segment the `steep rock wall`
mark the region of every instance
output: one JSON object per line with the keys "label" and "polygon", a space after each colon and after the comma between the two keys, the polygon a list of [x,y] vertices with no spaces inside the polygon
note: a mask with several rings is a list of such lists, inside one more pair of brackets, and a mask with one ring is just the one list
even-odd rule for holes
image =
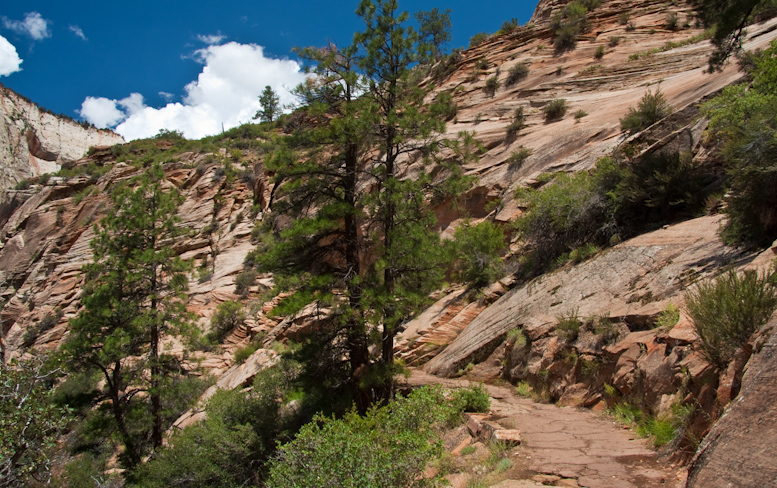
{"label": "steep rock wall", "polygon": [[44,111],[38,106],[11,90],[0,85],[0,189],[13,187],[16,182],[29,177],[57,171],[63,163],[73,162],[84,156],[91,146],[112,145],[125,142],[122,137],[112,131],[84,127],[71,120],[66,120]]}
{"label": "steep rock wall", "polygon": [[740,394],[702,443],[690,467],[687,488],[719,488],[753,486],[765,487],[777,485],[777,466],[775,462],[774,447],[777,440],[777,410],[775,406],[777,399],[777,335],[774,330],[777,325],[776,316],[763,328],[760,336],[754,345],[755,353],[746,366]]}

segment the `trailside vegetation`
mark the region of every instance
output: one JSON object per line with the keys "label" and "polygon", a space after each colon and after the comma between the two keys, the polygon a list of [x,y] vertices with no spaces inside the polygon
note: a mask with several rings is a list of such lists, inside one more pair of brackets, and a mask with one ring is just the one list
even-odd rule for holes
{"label": "trailside vegetation", "polygon": [[728,244],[767,246],[777,237],[777,143],[777,94],[777,43],[772,43],[771,47],[761,52],[752,54],[744,65],[751,83],[726,87],[721,94],[705,104],[702,111],[710,118],[709,132],[722,143],[722,153],[725,161],[730,191],[726,197],[726,208],[727,220],[722,230],[722,236]]}
{"label": "trailside vegetation", "polygon": [[70,419],[70,412],[68,408],[57,405],[51,400],[54,392],[52,385],[59,373],[51,368],[42,357],[33,357],[22,361],[15,360],[7,364],[0,360],[0,488],[12,488],[29,486],[33,483],[47,484],[50,480],[53,461],[52,454],[58,437],[64,430]]}

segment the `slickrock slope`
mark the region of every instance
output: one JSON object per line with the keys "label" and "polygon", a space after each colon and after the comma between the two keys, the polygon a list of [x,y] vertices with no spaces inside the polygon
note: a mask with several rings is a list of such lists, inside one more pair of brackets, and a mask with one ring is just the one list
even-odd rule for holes
{"label": "slickrock slope", "polygon": [[774,450],[777,440],[777,358],[777,335],[774,329],[777,324],[775,317],[763,328],[761,338],[755,345],[756,352],[748,364],[743,378],[741,393],[705,439],[691,465],[687,484],[688,488],[720,488],[752,486],[765,487],[777,486],[777,467]]}
{"label": "slickrock slope", "polygon": [[[697,103],[742,77],[733,63],[722,72],[705,74],[708,56],[712,49],[709,41],[701,40],[702,29],[688,28],[673,32],[664,26],[667,13],[677,12],[681,23],[692,14],[682,3],[675,7],[656,1],[627,2],[607,0],[591,14],[592,30],[579,38],[576,50],[560,54],[554,52],[551,33],[545,22],[535,21],[508,34],[496,36],[463,53],[452,74],[438,78],[429,99],[449,90],[458,106],[458,113],[448,124],[448,134],[453,137],[461,131],[476,131],[476,137],[488,150],[478,161],[465,166],[469,174],[479,177],[479,188],[472,192],[473,197],[498,202],[496,221],[508,221],[520,213],[512,199],[512,191],[544,172],[585,170],[592,168],[598,158],[609,153],[627,138],[620,132],[619,119],[637,104],[646,91],[660,88],[673,108],[685,115],[660,122],[648,137],[642,136],[639,146],[645,149],[674,133],[692,135],[676,140],[676,150],[697,150],[703,126],[698,127]],[[777,19],[750,28],[746,49],[765,47],[776,37]],[[541,109],[553,99],[566,99],[568,108],[566,116],[561,121],[546,123]],[[527,125],[512,139],[507,139],[507,128],[517,107],[523,107]],[[508,88],[505,83],[511,67],[524,62],[529,68],[529,76]],[[508,158],[522,146],[534,152],[521,164],[510,164]],[[493,97],[484,90],[487,78],[496,76],[500,84]],[[618,23],[618,14],[629,11],[635,30]],[[687,45],[651,54],[646,52],[663,47],[669,42]],[[596,48],[606,47],[602,60],[593,59]],[[488,62],[486,70],[478,70],[474,65],[483,58]],[[545,2],[536,7],[535,19],[542,18]],[[573,116],[579,109],[588,114],[577,122]],[[612,37],[620,37],[617,46],[609,45]]]}
{"label": "slickrock slope", "polygon": [[111,131],[82,126],[71,120],[66,120],[44,111],[40,107],[0,84],[0,189],[9,188],[19,181],[29,177],[58,171],[63,163],[71,163],[84,156],[91,146],[106,146],[124,142],[122,137]]}
{"label": "slickrock slope", "polygon": [[431,374],[451,376],[469,362],[477,362],[487,357],[510,330],[520,326],[532,340],[540,339],[556,326],[557,317],[575,313],[581,317],[608,316],[627,323],[636,330],[647,326],[650,318],[664,309],[669,301],[678,304],[686,287],[695,280],[743,256],[723,245],[716,234],[722,217],[712,216],[689,221],[634,238],[619,244],[587,262],[545,275],[509,291],[471,322],[452,343],[424,367]]}

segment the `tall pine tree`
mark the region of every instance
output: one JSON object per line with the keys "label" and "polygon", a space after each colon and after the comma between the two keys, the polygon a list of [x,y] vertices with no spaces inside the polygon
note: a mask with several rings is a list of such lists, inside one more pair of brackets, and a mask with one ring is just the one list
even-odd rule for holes
{"label": "tall pine tree", "polygon": [[186,334],[193,330],[183,299],[187,286],[186,272],[190,267],[169,247],[171,239],[182,233],[176,213],[182,198],[176,189],[166,181],[161,166],[157,164],[111,193],[113,207],[95,228],[95,237],[91,243],[95,261],[84,267],[87,281],[82,295],[83,310],[71,323],[71,333],[63,350],[73,371],[99,370],[105,379],[104,398],[110,402],[110,409],[125,450],[125,462],[131,467],[140,462],[146,435],[143,430],[128,424],[128,414],[147,408],[151,416],[150,442],[154,448],[162,445],[163,423],[162,393],[167,380],[176,368],[174,359],[161,353],[164,336]]}
{"label": "tall pine tree", "polygon": [[[357,13],[365,20],[366,30],[355,36],[354,44],[344,49],[331,45],[321,49],[299,49],[299,55],[315,63],[315,76],[296,90],[306,109],[294,136],[282,138],[283,144],[266,163],[275,176],[275,188],[271,201],[272,215],[282,216],[263,238],[255,258],[261,270],[274,272],[279,286],[297,289],[278,312],[289,313],[313,301],[330,308],[336,324],[330,336],[318,341],[317,347],[346,347],[342,354],[332,351],[329,358],[348,357],[351,388],[362,411],[375,400],[392,398],[394,373],[393,342],[401,323],[413,314],[443,277],[442,249],[428,205],[431,193],[431,178],[418,166],[410,179],[406,174],[412,152],[423,160],[431,160],[438,152],[444,127],[441,105],[423,106],[424,92],[408,82],[411,65],[417,58],[418,37],[406,24],[407,14],[396,14],[396,2],[380,2],[376,5],[368,1],[361,4]],[[381,359],[375,363],[368,355],[368,344],[377,333]],[[450,183],[461,181],[460,170],[453,170]],[[296,219],[281,225],[277,223],[291,215]]]}

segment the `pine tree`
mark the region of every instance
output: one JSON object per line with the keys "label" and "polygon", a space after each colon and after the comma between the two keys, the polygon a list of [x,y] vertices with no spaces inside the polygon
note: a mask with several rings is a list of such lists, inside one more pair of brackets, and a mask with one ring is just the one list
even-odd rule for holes
{"label": "pine tree", "polygon": [[451,38],[451,22],[450,17],[451,9],[446,9],[443,13],[436,7],[429,11],[420,11],[413,14],[419,25],[419,53],[423,62],[433,61],[439,61],[445,53],[443,47]]}
{"label": "pine tree", "polygon": [[439,148],[438,134],[444,132],[445,124],[432,110],[422,111],[424,91],[408,83],[410,67],[418,59],[416,31],[405,25],[408,18],[407,12],[398,13],[397,0],[362,0],[356,12],[365,21],[366,30],[354,36],[362,51],[360,66],[369,81],[369,97],[375,106],[372,115],[372,133],[379,148],[379,155],[373,159],[380,191],[374,193],[370,204],[373,216],[382,226],[380,260],[377,264],[382,268],[382,276],[372,283],[373,294],[370,309],[376,314],[373,320],[382,324],[381,359],[384,370],[381,374],[383,386],[382,397],[386,400],[393,396],[392,382],[394,337],[400,325],[417,306],[419,297],[428,282],[439,268],[434,262],[436,234],[431,234],[433,222],[422,200],[424,184],[428,182],[423,176],[415,180],[401,179],[398,166],[401,156],[421,150],[428,154],[435,154]]}
{"label": "pine tree", "polygon": [[272,122],[277,114],[280,112],[279,97],[275,91],[268,85],[263,90],[259,97],[261,108],[253,118],[258,118],[263,122]]}
{"label": "pine tree", "polygon": [[699,18],[707,27],[714,28],[714,33],[711,40],[716,49],[709,57],[709,67],[710,71],[722,69],[725,63],[730,56],[737,53],[741,49],[745,34],[745,29],[749,24],[755,22],[761,14],[766,18],[774,16],[775,0],[694,0],[693,2]]}
{"label": "pine tree", "polygon": [[162,391],[176,361],[161,353],[162,339],[168,335],[190,334],[193,329],[182,298],[187,286],[188,264],[181,260],[169,246],[170,240],[182,232],[176,212],[182,198],[175,188],[165,182],[162,167],[158,164],[111,193],[113,207],[95,229],[96,235],[91,243],[95,262],[84,267],[87,279],[82,297],[83,310],[71,323],[71,332],[65,347],[65,354],[73,371],[99,370],[105,378],[105,398],[110,402],[112,415],[124,446],[127,465],[133,466],[139,463],[143,450],[137,434],[128,424],[127,416],[140,400],[139,393],[144,392],[143,399],[148,399],[152,419],[151,442],[154,447],[162,445],[163,423]]}
{"label": "pine tree", "polygon": [[[404,26],[408,14],[395,15],[396,2],[362,2],[357,13],[366,21],[366,31],[355,36],[355,44],[341,50],[331,44],[323,49],[300,49],[299,55],[314,62],[316,75],[295,91],[307,108],[296,134],[282,138],[283,144],[266,163],[275,174],[275,188],[271,201],[272,215],[295,216],[294,222],[270,224],[254,257],[261,270],[273,272],[279,287],[296,289],[296,293],[282,304],[277,313],[290,313],[313,301],[328,309],[336,325],[329,336],[319,338],[315,345],[318,349],[335,348],[319,354],[332,360],[348,357],[351,388],[362,411],[373,401],[392,398],[394,373],[393,340],[399,326],[427,301],[429,292],[441,281],[445,268],[435,221],[428,208],[429,199],[461,188],[460,160],[450,161],[445,188],[435,188],[430,177],[421,169],[411,178],[401,177],[410,153],[422,154],[424,162],[433,160],[443,142],[439,139],[444,127],[441,104],[423,105],[424,92],[408,82],[410,66],[417,58],[417,37],[413,30]],[[381,361],[373,362],[367,352],[374,331],[380,335]],[[459,155],[467,144],[450,143],[454,153]]]}
{"label": "pine tree", "polygon": [[[301,57],[315,63],[315,76],[295,89],[295,93],[307,108],[307,114],[311,119],[328,120],[328,123],[301,127],[267,162],[268,168],[275,172],[275,188],[282,188],[272,196],[271,206],[275,215],[294,216],[295,220],[275,237],[265,235],[262,251],[256,255],[259,267],[274,272],[278,280],[290,280],[297,290],[295,303],[302,305],[314,300],[337,308],[333,313],[335,325],[318,344],[345,344],[343,354],[349,361],[352,391],[362,411],[373,401],[369,388],[362,388],[360,378],[369,362],[367,335],[362,311],[361,252],[363,247],[360,231],[364,216],[359,203],[362,197],[358,187],[364,176],[359,157],[367,145],[363,135],[367,132],[357,113],[365,108],[365,100],[357,100],[356,93],[363,90],[356,68],[355,45],[341,49],[332,43],[324,48],[304,48],[295,50]],[[345,302],[332,301],[332,289],[345,290]],[[301,281],[295,278],[301,275],[311,275],[316,278]],[[338,341],[337,336],[343,336],[345,341]]]}

